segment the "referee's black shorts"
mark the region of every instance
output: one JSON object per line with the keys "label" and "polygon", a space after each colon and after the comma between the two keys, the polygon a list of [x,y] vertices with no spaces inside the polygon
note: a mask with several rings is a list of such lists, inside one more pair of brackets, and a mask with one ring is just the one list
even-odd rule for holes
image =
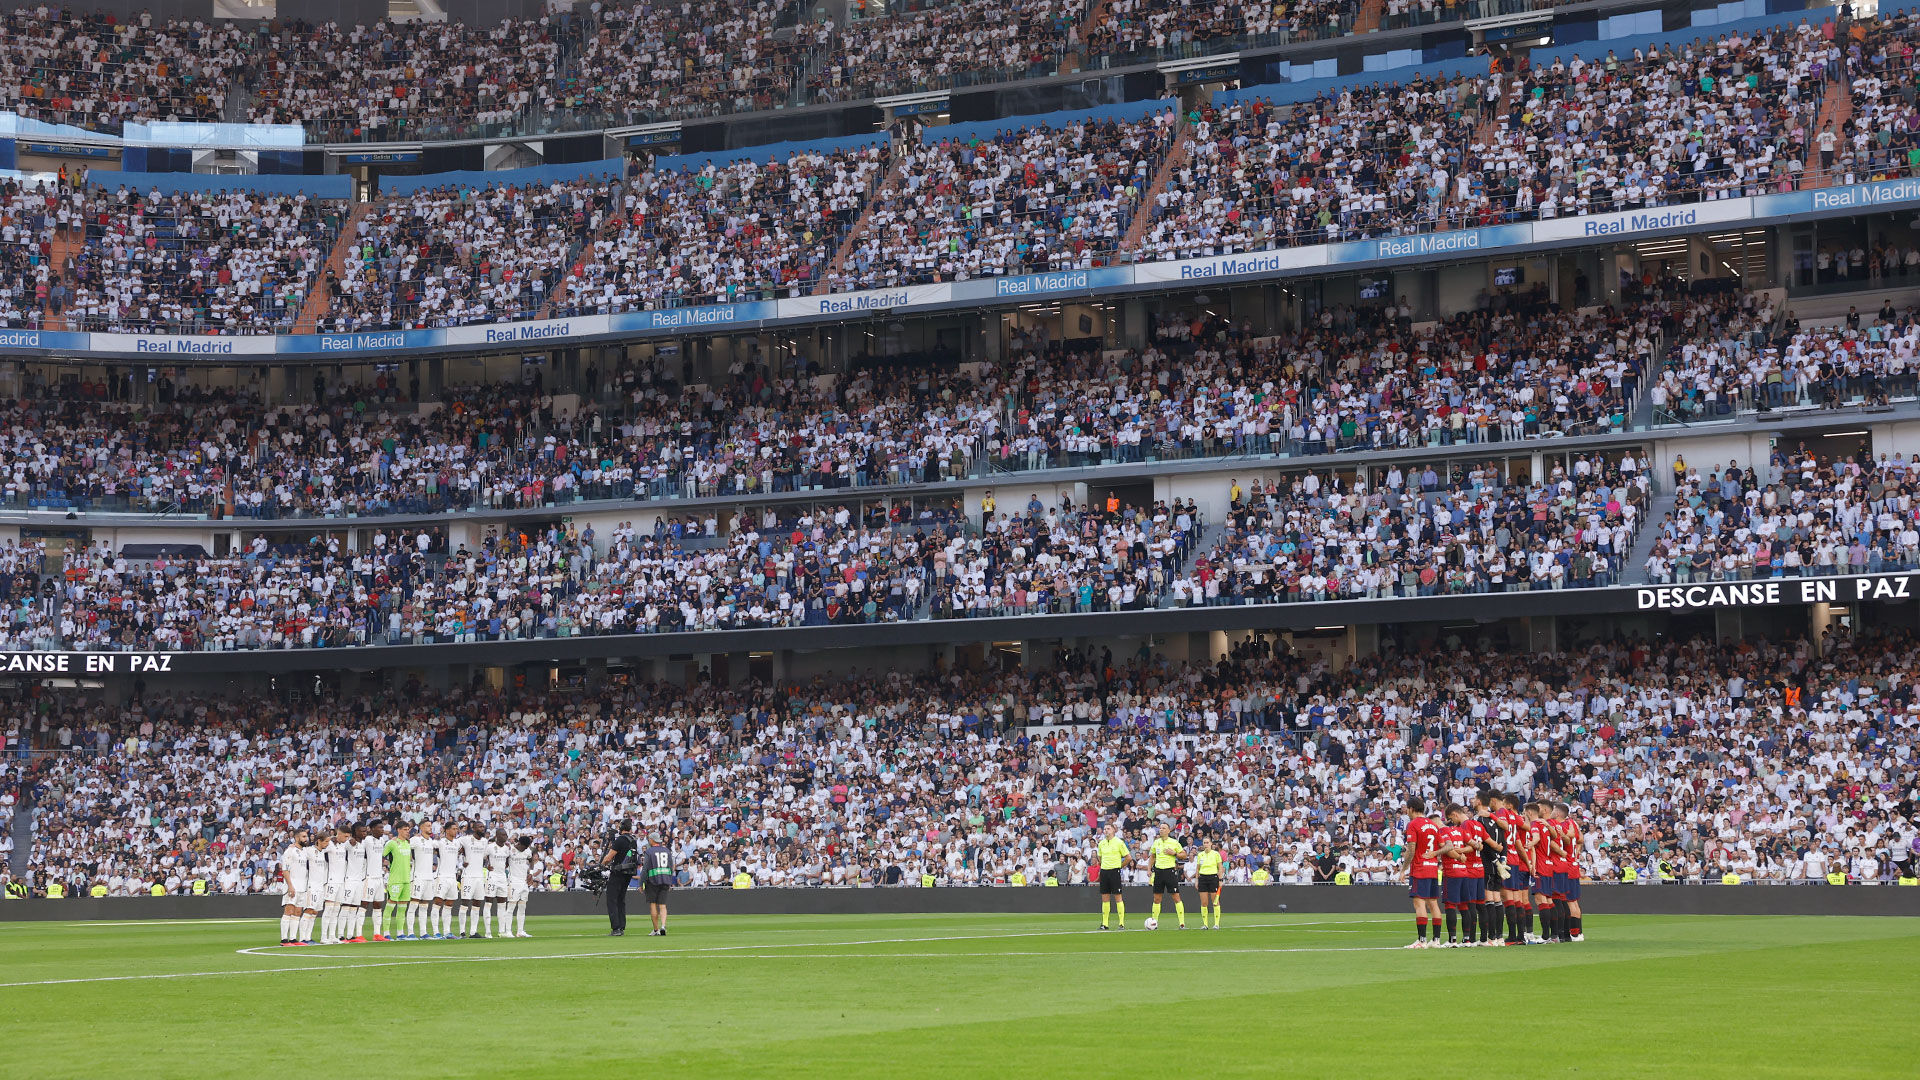
{"label": "referee's black shorts", "polygon": [[1198,876],[1197,891],[1201,893],[1212,893],[1220,890],[1220,876],[1216,874],[1204,874]]}
{"label": "referee's black shorts", "polygon": [[643,887],[648,904],[664,904],[671,883],[668,878],[662,877],[657,879],[649,879]]}
{"label": "referee's black shorts", "polygon": [[1178,892],[1181,886],[1182,876],[1178,868],[1167,868],[1163,869],[1154,869],[1152,883],[1152,890],[1157,893]]}
{"label": "referee's black shorts", "polygon": [[1122,893],[1122,883],[1123,873],[1120,868],[1104,869],[1100,869],[1099,888],[1102,895]]}

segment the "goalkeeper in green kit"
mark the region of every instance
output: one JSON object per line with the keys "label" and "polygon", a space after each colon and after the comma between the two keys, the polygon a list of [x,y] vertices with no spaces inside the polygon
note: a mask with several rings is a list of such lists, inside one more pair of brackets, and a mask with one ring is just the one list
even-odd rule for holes
{"label": "goalkeeper in green kit", "polygon": [[402,924],[401,918],[412,898],[411,883],[412,846],[410,841],[411,825],[402,821],[384,847],[383,860],[387,867],[387,884],[386,901],[383,914],[388,924],[396,932],[388,940],[399,937]]}

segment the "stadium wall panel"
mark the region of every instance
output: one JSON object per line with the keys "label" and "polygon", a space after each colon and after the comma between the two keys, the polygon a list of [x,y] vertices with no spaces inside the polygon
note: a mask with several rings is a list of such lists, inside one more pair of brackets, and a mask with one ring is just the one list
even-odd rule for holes
{"label": "stadium wall panel", "polygon": [[[797,915],[1093,913],[1099,901],[1089,885],[1056,888],[690,889],[671,893],[670,908],[677,914]],[[1809,886],[1627,885],[1588,883],[1583,888],[1585,914],[1602,918],[1609,914],[1684,915],[1773,915],[1920,916],[1920,889],[1891,886]],[[0,902],[0,921],[59,921],[275,917],[280,909],[275,896],[145,897]],[[1405,886],[1279,886],[1229,886],[1223,906],[1231,918],[1247,919],[1283,910],[1293,914],[1407,914]],[[533,893],[529,912],[535,915],[595,915],[604,912],[602,898],[585,892]],[[1151,902],[1147,888],[1127,889],[1128,904],[1143,918]]]}

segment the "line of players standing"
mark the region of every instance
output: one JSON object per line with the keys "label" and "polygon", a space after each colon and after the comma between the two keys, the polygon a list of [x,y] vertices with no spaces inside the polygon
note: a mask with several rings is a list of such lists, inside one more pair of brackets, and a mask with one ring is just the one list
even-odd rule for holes
{"label": "line of players standing", "polygon": [[[1578,860],[1583,834],[1565,804],[1546,800],[1523,803],[1516,796],[1481,790],[1470,808],[1453,802],[1444,808],[1445,824],[1428,817],[1426,800],[1412,797],[1404,857],[1414,907],[1416,938],[1408,949],[1495,946],[1583,941]],[[1534,915],[1539,915],[1540,933],[1534,933]],[[1446,940],[1439,938],[1444,921]]]}
{"label": "line of players standing", "polygon": [[304,828],[297,830],[279,860],[285,891],[280,938],[281,946],[328,945],[374,941],[493,938],[496,920],[501,937],[530,937],[525,928],[525,905],[531,889],[532,856],[530,835],[511,840],[503,828],[488,836],[481,822],[455,823],[443,831],[437,822],[425,822],[417,832],[407,823],[399,823],[390,837],[386,821],[372,819],[312,835]]}

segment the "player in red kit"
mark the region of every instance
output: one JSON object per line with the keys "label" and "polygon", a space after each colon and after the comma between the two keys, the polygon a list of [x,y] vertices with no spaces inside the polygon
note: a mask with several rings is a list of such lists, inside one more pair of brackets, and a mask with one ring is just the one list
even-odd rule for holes
{"label": "player in red kit", "polygon": [[1467,920],[1468,945],[1476,943],[1472,940],[1476,898],[1484,894],[1483,870],[1479,852],[1481,842],[1478,829],[1471,822],[1466,808],[1458,804],[1449,804],[1445,813],[1450,824],[1439,833],[1443,904],[1447,933],[1446,948],[1460,947],[1463,943],[1458,940],[1458,921]]}
{"label": "player in red kit", "polygon": [[1564,941],[1579,942],[1584,940],[1580,904],[1580,880],[1579,857],[1583,843],[1583,835],[1577,823],[1571,816],[1568,804],[1557,802],[1554,806],[1554,817],[1563,839],[1563,879],[1562,883],[1564,930]]}
{"label": "player in red kit", "polygon": [[[1428,808],[1424,799],[1415,795],[1408,800],[1409,821],[1407,825],[1403,857],[1409,882],[1409,895],[1413,900],[1417,939],[1406,947],[1413,950],[1438,946],[1441,920],[1440,896],[1439,825],[1427,816]],[[1428,926],[1433,928],[1433,941],[1428,940]]]}
{"label": "player in red kit", "polygon": [[1504,939],[1510,944],[1523,944],[1531,931],[1530,882],[1530,863],[1531,845],[1525,820],[1518,810],[1521,801],[1515,796],[1505,793],[1496,797],[1497,806],[1493,816],[1502,823],[1506,832],[1505,848],[1506,876],[1501,896],[1506,928]]}
{"label": "player in red kit", "polygon": [[1532,854],[1534,906],[1540,917],[1539,942],[1557,941],[1557,933],[1554,925],[1555,913],[1556,874],[1558,865],[1560,834],[1551,824],[1545,802],[1531,802],[1526,807],[1529,836],[1534,841]]}

